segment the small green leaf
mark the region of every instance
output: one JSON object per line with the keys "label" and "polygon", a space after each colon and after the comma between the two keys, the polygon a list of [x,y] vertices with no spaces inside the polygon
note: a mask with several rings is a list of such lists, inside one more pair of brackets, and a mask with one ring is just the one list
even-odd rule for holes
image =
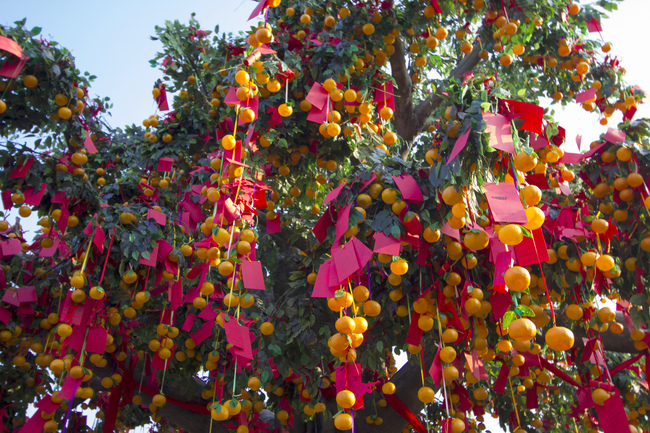
{"label": "small green leaf", "polygon": [[528,306],[522,305],[521,304],[516,308],[516,312],[521,316],[528,317],[534,317],[535,315],[534,311],[530,308]]}
{"label": "small green leaf", "polygon": [[516,319],[516,315],[515,312],[511,311],[507,311],[504,315],[502,319],[502,328],[507,329],[512,322],[512,321]]}

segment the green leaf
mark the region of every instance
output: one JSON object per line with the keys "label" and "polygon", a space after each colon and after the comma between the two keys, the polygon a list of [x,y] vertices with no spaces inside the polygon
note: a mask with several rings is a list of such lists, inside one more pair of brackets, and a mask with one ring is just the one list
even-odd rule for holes
{"label": "green leaf", "polygon": [[521,304],[516,308],[516,312],[521,316],[528,317],[534,317],[535,315],[534,311],[530,308],[527,306]]}
{"label": "green leaf", "polygon": [[503,324],[502,325],[504,329],[508,328],[511,323],[516,319],[516,316],[515,312],[511,311],[507,311],[504,315],[502,319]]}
{"label": "green leaf", "polygon": [[377,341],[376,346],[378,352],[383,353],[384,349],[384,346],[383,341],[379,340],[381,341]]}
{"label": "green leaf", "polygon": [[642,294],[636,294],[632,296],[631,296],[629,300],[630,303],[634,305],[645,305],[646,303],[646,295]]}
{"label": "green leaf", "polygon": [[397,239],[400,239],[401,237],[401,231],[398,225],[393,225],[391,228],[391,235]]}

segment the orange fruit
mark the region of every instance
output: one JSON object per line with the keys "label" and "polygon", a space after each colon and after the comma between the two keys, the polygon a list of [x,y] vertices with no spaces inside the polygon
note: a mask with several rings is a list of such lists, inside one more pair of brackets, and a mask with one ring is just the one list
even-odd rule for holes
{"label": "orange fruit", "polygon": [[509,224],[502,227],[498,234],[499,240],[503,243],[507,245],[516,245],[520,244],[523,240],[523,232],[521,228],[517,225],[513,224]]}
{"label": "orange fruit", "polygon": [[574,334],[570,329],[563,327],[554,326],[547,331],[545,337],[546,344],[553,350],[558,351],[564,351],[568,350],[572,348],[574,344]]}
{"label": "orange fruit", "polygon": [[518,266],[513,266],[506,271],[504,276],[506,285],[513,291],[517,292],[521,292],[530,286],[531,279],[530,274],[525,268]]}
{"label": "orange fruit", "polygon": [[354,393],[348,390],[343,390],[338,392],[336,396],[336,401],[339,406],[345,409],[352,408],[356,402],[356,398]]}
{"label": "orange fruit", "polygon": [[520,341],[528,341],[535,337],[537,329],[534,323],[530,319],[526,318],[520,318],[515,320],[509,325],[508,329],[508,333],[513,340]]}

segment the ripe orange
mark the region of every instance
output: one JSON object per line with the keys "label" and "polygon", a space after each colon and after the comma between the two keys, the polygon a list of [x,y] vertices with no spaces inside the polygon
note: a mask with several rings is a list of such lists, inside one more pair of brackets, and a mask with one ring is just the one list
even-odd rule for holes
{"label": "ripe orange", "polygon": [[354,393],[348,390],[343,390],[338,392],[336,396],[336,401],[338,405],[344,409],[348,409],[353,407],[356,402],[356,398]]}
{"label": "ripe orange", "polygon": [[513,291],[517,292],[521,292],[530,286],[531,279],[530,274],[525,268],[519,266],[515,266],[510,268],[506,271],[504,276],[506,285]]}
{"label": "ripe orange", "polygon": [[520,318],[515,320],[509,325],[508,329],[508,333],[510,337],[517,341],[528,341],[535,337],[537,329],[535,325],[530,319],[526,318]]}
{"label": "ripe orange", "polygon": [[569,329],[564,327],[560,327],[554,326],[546,332],[545,339],[546,343],[552,350],[559,351],[564,351],[568,350],[572,348],[574,344],[574,336],[573,332]]}

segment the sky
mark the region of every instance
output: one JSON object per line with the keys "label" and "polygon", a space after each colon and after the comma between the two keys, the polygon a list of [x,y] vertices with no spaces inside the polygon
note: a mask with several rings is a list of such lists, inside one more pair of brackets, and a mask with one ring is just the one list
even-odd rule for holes
{"label": "sky", "polygon": [[[34,0],[27,2],[4,0],[0,24],[11,25],[14,21],[27,18],[27,27],[41,26],[44,37],[58,42],[72,51],[78,68],[98,76],[89,93],[93,96],[109,96],[114,105],[109,122],[113,127],[134,123],[138,124],[156,111],[151,92],[154,81],[161,77],[160,71],[149,66],[149,61],[161,47],[160,43],[150,39],[156,25],[163,25],[166,20],[188,21],[193,11],[202,28],[212,30],[218,23],[222,32],[236,32],[247,28],[257,21],[245,22],[256,4],[250,0],[184,0],[147,2],[136,0],[114,0],[110,2],[82,0],[68,0],[61,2],[46,0]],[[613,44],[612,55],[617,56],[627,70],[626,80],[650,92],[650,60],[641,49],[647,37],[647,19],[650,14],[650,0],[626,0],[603,23],[602,39]],[[556,115],[556,119],[567,131],[566,150],[576,152],[575,138],[578,133],[582,134],[583,150],[602,133],[622,119],[619,113],[615,114],[609,126],[599,126],[597,115],[585,112],[577,104]],[[650,103],[639,106],[637,117],[650,117]],[[488,415],[486,422],[488,429],[494,433],[503,432]]]}

